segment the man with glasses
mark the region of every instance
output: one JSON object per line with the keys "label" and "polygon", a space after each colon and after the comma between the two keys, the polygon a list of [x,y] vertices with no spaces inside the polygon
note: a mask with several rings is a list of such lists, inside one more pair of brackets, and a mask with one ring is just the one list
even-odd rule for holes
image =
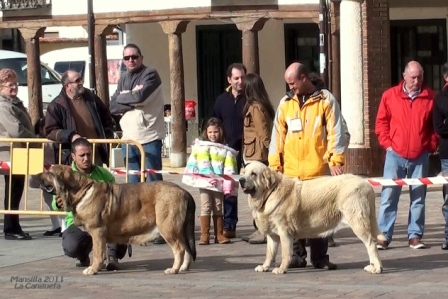
{"label": "man with glasses", "polygon": [[[162,81],[157,71],[153,68],[148,67],[143,64],[143,57],[140,48],[134,44],[127,44],[123,51],[123,60],[127,70],[121,74],[116,91],[111,97],[110,110],[112,114],[122,114],[120,121],[120,126],[122,130],[122,139],[127,140],[133,140],[139,142],[143,147],[145,151],[145,162],[144,169],[162,170],[162,141],[166,135],[166,131],[164,119],[164,100],[162,92]],[[127,150],[123,145],[123,157],[127,157],[129,170],[140,170],[142,165],[140,152],[136,146],[130,145]],[[148,174],[147,181],[163,180],[162,174]],[[136,183],[140,181],[140,175],[129,175],[129,182]],[[164,243],[163,238],[159,237],[154,240],[154,243],[159,244]]]}
{"label": "man with glasses", "polygon": [[[67,70],[62,77],[62,83],[63,87],[60,94],[49,104],[46,112],[44,129],[46,137],[51,140],[57,141],[61,144],[62,150],[61,164],[70,165],[72,161],[71,154],[71,143],[81,137],[89,139],[113,139],[113,120],[109,111],[100,99],[89,90],[84,88],[82,76],[78,72],[71,70]],[[102,166],[104,163],[108,165],[108,149],[106,145],[98,145],[96,148],[94,164]],[[47,161],[54,163],[59,162],[58,153],[58,144],[55,145],[54,161]]]}

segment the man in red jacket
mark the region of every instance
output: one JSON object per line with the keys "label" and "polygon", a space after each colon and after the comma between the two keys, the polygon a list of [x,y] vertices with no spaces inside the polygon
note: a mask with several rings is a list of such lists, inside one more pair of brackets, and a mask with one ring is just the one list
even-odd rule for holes
{"label": "man in red jacket", "polygon": [[[386,150],[386,156],[384,168],[384,178],[388,179],[405,178],[420,178],[428,176],[429,160],[429,153],[436,151],[438,139],[434,131],[432,123],[432,115],[434,92],[423,84],[423,70],[420,64],[413,60],[406,65],[403,75],[404,80],[396,86],[386,90],[383,94],[377,115],[375,132],[378,137],[380,145]],[[409,246],[414,249],[421,249],[427,246],[421,241],[424,231],[426,186],[418,186],[414,185],[410,187],[410,206],[408,224],[408,232]],[[398,203],[402,187],[393,187],[383,187],[381,194],[381,203],[378,223],[381,230],[388,240],[377,244],[378,249],[387,249],[392,239],[394,224],[396,219]]]}

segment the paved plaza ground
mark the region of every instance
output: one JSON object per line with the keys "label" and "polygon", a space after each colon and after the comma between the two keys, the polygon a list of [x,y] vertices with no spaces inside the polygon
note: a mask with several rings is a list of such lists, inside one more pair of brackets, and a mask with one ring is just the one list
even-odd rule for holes
{"label": "paved plaza ground", "polygon": [[[339,265],[337,271],[317,270],[309,266],[303,269],[294,269],[284,275],[275,275],[271,273],[256,273],[253,269],[264,261],[265,245],[251,245],[236,238],[232,244],[222,245],[197,246],[197,259],[190,272],[171,276],[164,275],[163,271],[172,265],[173,257],[168,245],[133,246],[133,256],[124,258],[121,263],[125,270],[114,272],[101,271],[97,276],[83,276],[81,268],[75,268],[75,261],[63,255],[60,237],[45,237],[41,234],[51,227],[49,217],[21,216],[22,227],[34,237],[32,241],[7,241],[0,237],[0,298],[184,298],[370,298],[444,298],[448,293],[448,251],[441,251],[440,246],[443,241],[443,218],[441,214],[442,193],[440,186],[429,188],[427,197],[425,241],[429,248],[422,250],[409,249],[407,242],[407,220],[410,194],[404,189],[399,206],[399,215],[395,228],[395,237],[389,250],[379,252],[385,269],[382,275],[373,275],[363,271],[363,267],[369,263],[365,247],[350,230],[344,229],[336,234],[337,247],[329,249],[331,260]],[[238,237],[253,231],[246,197],[240,193]],[[55,289],[40,289],[20,288],[43,284],[46,278]],[[35,189],[29,189],[30,202],[34,197],[36,207],[41,193]],[[165,179],[180,183],[180,175],[165,175]],[[192,193],[198,206],[198,191],[182,185]],[[28,278],[39,282],[18,282],[19,278]],[[196,234],[199,239],[199,221],[196,221]],[[3,178],[0,184],[0,194],[4,193]],[[377,209],[380,200],[377,196]]]}

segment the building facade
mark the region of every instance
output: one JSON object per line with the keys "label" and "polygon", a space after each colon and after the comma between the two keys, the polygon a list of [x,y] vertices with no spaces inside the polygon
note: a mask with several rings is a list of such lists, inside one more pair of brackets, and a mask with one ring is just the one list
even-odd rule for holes
{"label": "building facade", "polygon": [[[157,68],[163,80],[166,103],[172,105],[173,124],[173,142],[171,150],[171,163],[175,166],[184,166],[186,155],[185,118],[183,108],[185,99],[197,101],[197,122],[210,116],[214,100],[226,87],[225,69],[232,62],[245,62],[249,72],[260,73],[275,107],[286,91],[286,85],[283,78],[285,67],[294,60],[304,62],[312,71],[320,72],[323,62],[320,57],[319,0],[274,0],[242,1],[222,0],[148,1],[130,0],[126,1],[110,0],[106,5],[99,1],[93,1],[95,48],[98,94],[107,101],[108,96],[102,74],[108,71],[104,69],[106,38],[119,25],[123,32],[123,43],[136,43],[142,48],[144,63]],[[326,3],[328,24],[326,36],[327,53],[325,65],[329,75],[327,85],[339,100],[352,137],[348,152],[346,171],[369,176],[381,175],[384,153],[378,144],[374,131],[376,113],[383,90],[400,81],[405,64],[412,59],[420,61],[424,67],[426,82],[437,91],[442,87],[440,68],[447,60],[447,30],[448,6],[445,0],[364,0],[337,0]],[[48,47],[40,46],[38,41],[56,35],[65,37],[71,25],[73,37],[87,38],[87,1],[79,1],[68,11],[64,0],[52,0],[50,5],[33,10],[3,10],[1,27],[7,30],[18,28],[24,38],[30,61],[39,57],[40,50]],[[39,90],[32,96],[36,105],[34,114],[38,113]],[[39,80],[31,76],[30,80]]]}

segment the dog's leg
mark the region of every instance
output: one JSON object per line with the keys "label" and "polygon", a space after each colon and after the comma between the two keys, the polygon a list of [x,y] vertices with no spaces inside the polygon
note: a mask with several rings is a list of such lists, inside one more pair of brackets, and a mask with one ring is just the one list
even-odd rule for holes
{"label": "dog's leg", "polygon": [[167,268],[164,273],[167,274],[177,274],[179,271],[183,262],[185,251],[178,240],[174,241],[172,239],[166,238],[166,242],[170,245],[174,256],[174,262],[172,268]]}
{"label": "dog's leg", "polygon": [[256,272],[267,272],[274,261],[277,254],[280,239],[278,235],[272,235],[274,234],[270,235],[267,235],[267,243],[266,258],[264,264],[262,265],[257,266],[255,269]]}
{"label": "dog's leg", "polygon": [[188,271],[192,262],[192,257],[189,253],[185,251],[184,256],[184,260],[181,267],[180,266],[180,270],[181,272],[185,271]]}
{"label": "dog's leg", "polygon": [[273,269],[272,273],[277,274],[283,274],[287,272],[287,270],[292,258],[293,244],[293,239],[292,237],[288,235],[288,233],[283,231],[279,231],[280,241],[282,249],[282,260],[280,266]]}
{"label": "dog's leg", "polygon": [[83,272],[84,275],[94,275],[102,269],[105,254],[106,242],[104,229],[99,228],[89,230],[89,234],[91,235],[93,243],[93,260],[92,265],[85,269]]}
{"label": "dog's leg", "polygon": [[347,220],[356,236],[363,242],[367,250],[370,260],[370,264],[365,267],[364,266],[364,270],[373,274],[378,274],[382,273],[383,269],[379,256],[378,250],[374,241],[374,238],[371,233],[370,220],[361,218],[360,215],[352,215],[351,219],[347,217]]}

